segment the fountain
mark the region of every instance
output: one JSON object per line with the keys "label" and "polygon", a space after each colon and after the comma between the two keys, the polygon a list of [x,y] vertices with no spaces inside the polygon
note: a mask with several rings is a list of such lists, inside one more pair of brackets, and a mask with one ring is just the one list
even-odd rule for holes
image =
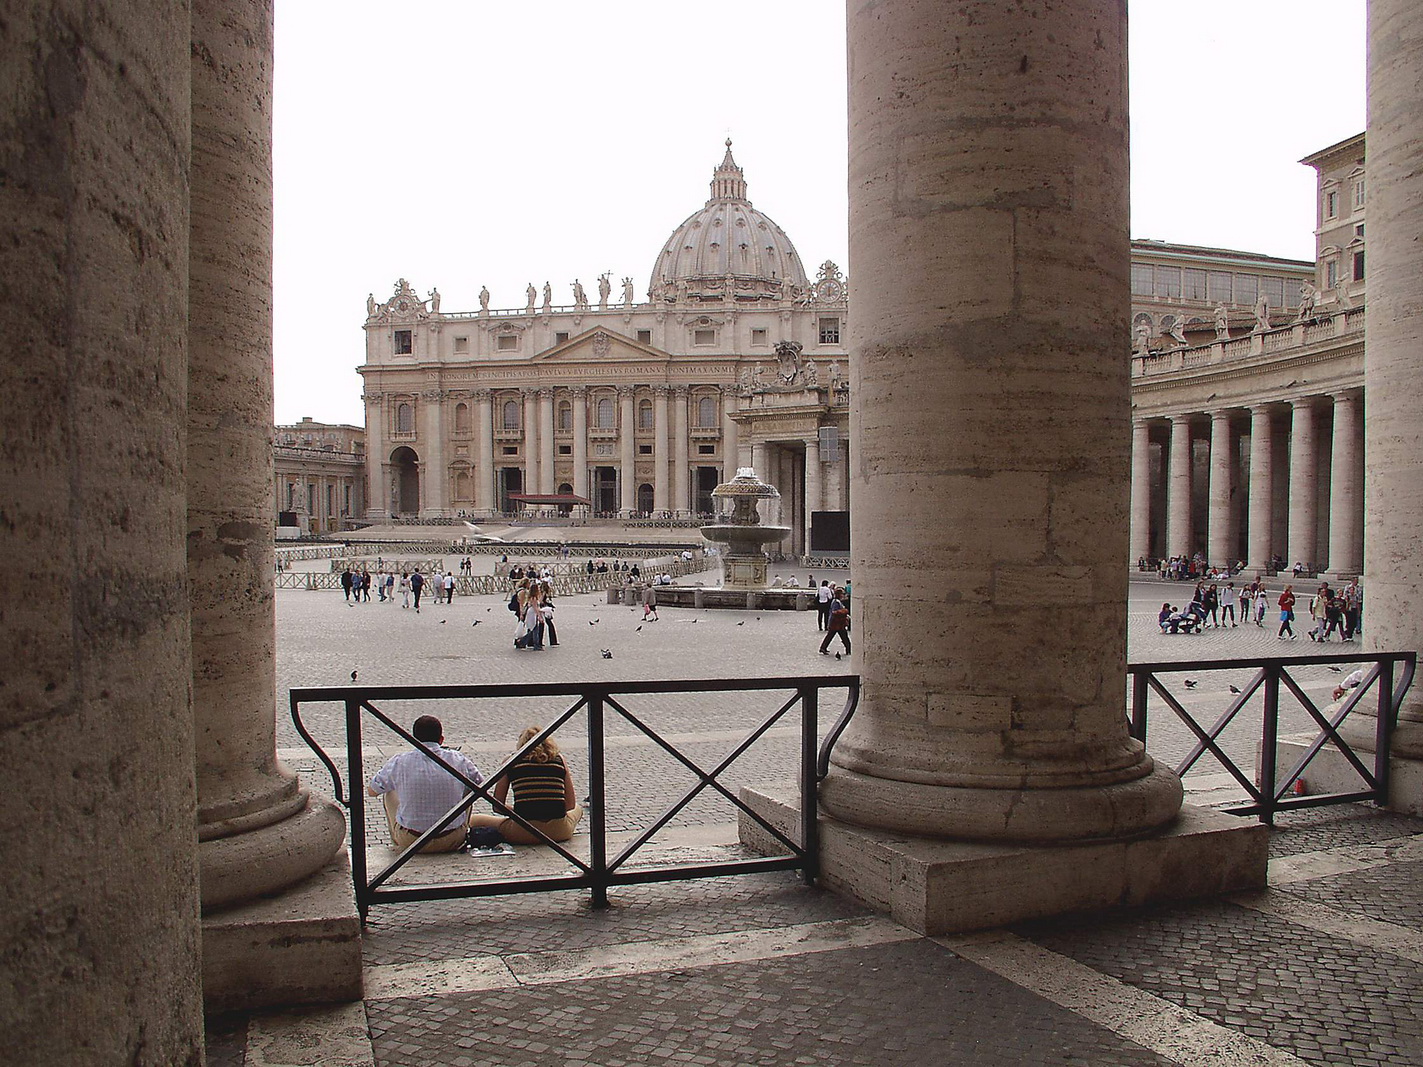
{"label": "fountain", "polygon": [[762,525],[757,510],[757,503],[764,499],[779,499],[779,490],[756,477],[754,469],[747,467],[738,469],[733,479],[717,486],[711,494],[714,499],[732,500],[732,511],[719,522],[701,528],[703,537],[722,546],[722,588],[753,591],[767,589],[767,557],[761,546],[766,543],[778,543],[791,533],[790,527]]}

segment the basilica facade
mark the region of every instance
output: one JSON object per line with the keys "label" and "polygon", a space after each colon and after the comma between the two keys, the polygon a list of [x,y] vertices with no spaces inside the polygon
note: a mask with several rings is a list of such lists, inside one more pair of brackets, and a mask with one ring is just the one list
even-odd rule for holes
{"label": "basilica facade", "polygon": [[811,278],[788,234],[749,201],[745,179],[728,143],[705,204],[676,227],[654,258],[646,302],[636,302],[633,278],[599,277],[590,293],[575,282],[571,302],[555,303],[551,285],[529,285],[522,308],[492,309],[485,290],[476,311],[443,312],[437,291],[423,300],[403,278],[385,302],[367,298],[365,382],[368,519],[469,517],[483,519],[530,511],[573,516],[691,522],[713,511],[711,491],[740,467],[751,466],[783,494],[771,518],[794,528],[785,550],[800,555],[809,551],[813,513],[847,511],[848,399],[846,281],[838,266],[826,260]]}

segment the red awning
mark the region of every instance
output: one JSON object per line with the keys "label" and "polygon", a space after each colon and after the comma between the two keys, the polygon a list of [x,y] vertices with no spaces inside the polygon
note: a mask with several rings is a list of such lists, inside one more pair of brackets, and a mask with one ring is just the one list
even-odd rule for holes
{"label": "red awning", "polygon": [[572,494],[530,494],[512,493],[508,495],[509,500],[526,504],[543,505],[557,505],[561,504],[578,505],[591,505],[591,500]]}

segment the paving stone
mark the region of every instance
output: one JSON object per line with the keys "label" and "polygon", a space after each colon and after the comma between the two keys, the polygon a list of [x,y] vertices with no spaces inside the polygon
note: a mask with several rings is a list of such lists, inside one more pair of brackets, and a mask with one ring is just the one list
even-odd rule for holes
{"label": "paving stone", "polygon": [[208,1067],[245,1067],[245,1059],[248,1028],[248,1013],[230,1013],[222,1015],[208,1015],[205,1020],[206,1062]]}
{"label": "paving stone", "polygon": [[1423,833],[1423,819],[1392,812],[1367,804],[1350,804],[1297,810],[1278,814],[1270,840],[1270,856],[1279,858],[1352,845],[1365,845]]}
{"label": "paving stone", "polygon": [[[590,1063],[605,1065],[692,1062],[778,1066],[810,1063],[886,1067],[933,1064],[1013,1065],[1059,1063],[1164,1067],[1170,1062],[955,956],[926,940],[663,974],[566,983],[447,998],[463,1009],[455,1019],[432,1018],[430,999],[385,1001],[371,1005],[371,1030],[380,1067],[420,1067],[448,1062],[448,1046],[453,1037],[471,1038],[470,1057],[473,1067]],[[516,1049],[513,1039],[533,1017],[546,1050],[537,1054],[530,1043]],[[885,1010],[886,985],[894,989],[893,1010]]]}
{"label": "paving stone", "polygon": [[1289,884],[1279,891],[1356,916],[1407,927],[1423,933],[1423,862],[1394,862],[1386,866]]}

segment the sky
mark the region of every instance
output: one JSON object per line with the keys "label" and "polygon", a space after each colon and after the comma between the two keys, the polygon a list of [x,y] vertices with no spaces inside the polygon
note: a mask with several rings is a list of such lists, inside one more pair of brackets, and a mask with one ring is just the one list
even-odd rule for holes
{"label": "sky", "polygon": [[[481,285],[490,288],[492,308],[523,307],[525,285],[552,282],[555,303],[570,303],[574,278],[595,293],[597,275],[631,276],[643,301],[654,259],[671,230],[702,205],[729,136],[752,202],[788,232],[809,272],[828,258],[853,274],[847,248],[845,10],[840,0],[725,0],[709,5],[652,0],[504,2],[465,0],[284,0],[276,5],[274,353],[276,422],[364,423],[360,379],[366,294],[384,301],[402,276],[423,296],[437,286],[445,312],[475,310]],[[1364,130],[1364,0],[1130,0],[1132,236],[1312,259],[1315,175],[1299,158]]]}

